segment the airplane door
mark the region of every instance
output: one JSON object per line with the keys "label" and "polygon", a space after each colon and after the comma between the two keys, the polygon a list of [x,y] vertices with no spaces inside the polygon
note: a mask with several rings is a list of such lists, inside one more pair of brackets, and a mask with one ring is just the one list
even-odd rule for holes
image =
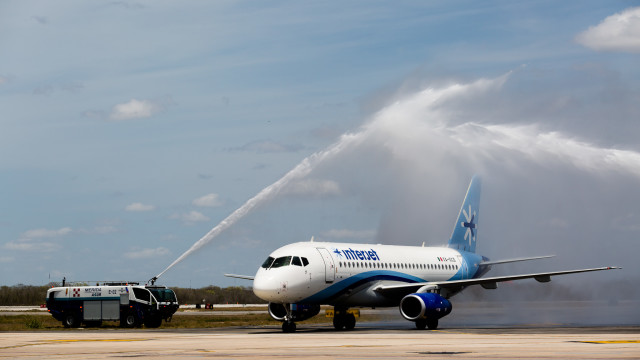
{"label": "airplane door", "polygon": [[468,268],[467,263],[464,258],[461,255],[457,255],[458,259],[460,262],[461,269],[461,273],[462,279],[468,279],[469,277],[468,272]]}
{"label": "airplane door", "polygon": [[317,249],[321,255],[325,265],[325,282],[328,283],[332,283],[335,279],[335,266],[333,262],[332,258],[328,250],[324,248],[317,248]]}

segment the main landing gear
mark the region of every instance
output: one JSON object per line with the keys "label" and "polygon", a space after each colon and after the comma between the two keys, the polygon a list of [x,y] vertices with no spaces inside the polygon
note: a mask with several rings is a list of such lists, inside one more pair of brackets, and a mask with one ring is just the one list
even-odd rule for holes
{"label": "main landing gear", "polygon": [[336,330],[353,330],[356,324],[356,320],[354,314],[348,313],[346,308],[344,309],[337,309],[336,307],[333,321],[333,325]]}
{"label": "main landing gear", "polygon": [[424,330],[426,327],[430,330],[436,330],[438,326],[438,319],[419,319],[415,321],[415,325],[418,330]]}
{"label": "main landing gear", "polygon": [[296,326],[295,322],[285,320],[282,324],[282,329],[284,333],[294,333],[296,330]]}

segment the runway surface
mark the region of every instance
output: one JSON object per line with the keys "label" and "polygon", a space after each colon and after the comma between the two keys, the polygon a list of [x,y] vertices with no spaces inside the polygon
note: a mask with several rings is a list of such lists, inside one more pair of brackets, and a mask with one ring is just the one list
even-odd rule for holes
{"label": "runway surface", "polygon": [[435,331],[421,331],[403,327],[374,324],[364,324],[352,331],[338,332],[325,325],[306,325],[302,323],[295,334],[283,334],[277,326],[268,327],[166,330],[103,330],[74,329],[67,331],[43,332],[10,332],[0,333],[0,358],[15,359],[49,358],[80,359],[102,359],[136,357],[159,359],[190,358],[241,358],[264,359],[272,358],[339,359],[450,359],[454,358],[493,359],[501,358],[570,359],[640,359],[640,327],[586,327],[582,328],[552,327],[454,328],[446,328]]}

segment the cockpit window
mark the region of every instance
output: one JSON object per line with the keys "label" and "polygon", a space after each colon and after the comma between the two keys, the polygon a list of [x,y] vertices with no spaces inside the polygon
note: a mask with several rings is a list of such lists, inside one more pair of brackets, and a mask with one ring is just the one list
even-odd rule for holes
{"label": "cockpit window", "polygon": [[271,266],[271,268],[276,268],[290,265],[292,257],[293,256],[286,256],[284,257],[280,257],[275,260]]}
{"label": "cockpit window", "polygon": [[291,264],[297,266],[301,266],[302,268],[302,263],[299,257],[298,256],[294,256],[296,257],[293,257]]}
{"label": "cockpit window", "polygon": [[307,266],[309,263],[308,259],[304,257],[300,258],[302,259],[302,262],[304,266]]}
{"label": "cockpit window", "polygon": [[269,268],[274,261],[275,260],[274,258],[269,256],[264,262],[261,267],[267,269]]}

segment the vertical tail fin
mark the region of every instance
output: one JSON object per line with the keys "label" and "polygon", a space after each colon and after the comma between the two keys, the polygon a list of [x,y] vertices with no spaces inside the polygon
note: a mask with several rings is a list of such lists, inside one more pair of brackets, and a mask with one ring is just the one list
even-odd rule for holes
{"label": "vertical tail fin", "polygon": [[479,204],[481,188],[481,179],[476,174],[472,179],[468,189],[458,217],[453,229],[451,237],[448,243],[448,247],[475,253],[476,249],[477,232],[478,228]]}

